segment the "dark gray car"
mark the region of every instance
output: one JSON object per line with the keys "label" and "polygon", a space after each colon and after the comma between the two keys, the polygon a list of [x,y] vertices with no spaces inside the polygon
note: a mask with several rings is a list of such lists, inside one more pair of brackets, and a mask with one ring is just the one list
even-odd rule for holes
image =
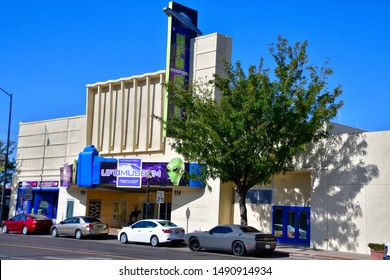
{"label": "dark gray car", "polygon": [[107,236],[109,233],[109,226],[96,217],[82,216],[74,216],[68,218],[61,222],[52,226],[50,232],[53,237],[57,237],[62,235],[73,236],[80,240],[84,236]]}
{"label": "dark gray car", "polygon": [[219,225],[213,228],[209,231],[189,233],[185,235],[185,241],[186,243],[192,251],[199,251],[203,249],[226,251],[232,252],[236,255],[241,256],[247,253],[253,253],[262,251],[273,252],[277,245],[276,237],[273,234],[263,233],[252,226],[226,224],[228,225]]}

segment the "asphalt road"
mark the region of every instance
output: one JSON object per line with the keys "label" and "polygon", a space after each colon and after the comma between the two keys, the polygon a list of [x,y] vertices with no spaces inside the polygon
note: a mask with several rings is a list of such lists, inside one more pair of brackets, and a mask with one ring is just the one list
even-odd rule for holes
{"label": "asphalt road", "polygon": [[239,257],[229,253],[212,252],[208,251],[196,252],[192,252],[184,245],[162,245],[158,247],[152,247],[148,244],[122,244],[117,240],[115,235],[109,235],[108,238],[100,239],[84,239],[78,240],[71,237],[62,237],[54,238],[49,235],[38,235],[6,234],[0,233],[0,260],[236,260],[265,259],[269,260],[276,259],[290,259],[294,257],[286,253],[279,252],[258,254],[254,255]]}

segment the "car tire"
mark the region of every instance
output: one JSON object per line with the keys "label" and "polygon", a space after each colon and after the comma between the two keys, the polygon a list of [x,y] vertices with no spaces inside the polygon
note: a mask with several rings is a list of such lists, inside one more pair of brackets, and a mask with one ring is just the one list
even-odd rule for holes
{"label": "car tire", "polygon": [[51,236],[54,237],[58,237],[59,236],[58,231],[58,229],[57,228],[53,228],[51,232]]}
{"label": "car tire", "polygon": [[120,242],[123,244],[127,244],[128,242],[128,238],[126,233],[122,233],[120,236]]}
{"label": "car tire", "polygon": [[189,248],[191,251],[198,252],[201,250],[200,243],[198,239],[199,238],[191,238],[189,241]]}
{"label": "car tire", "polygon": [[2,231],[4,234],[8,233],[8,229],[6,225],[3,225],[2,230]]}
{"label": "car tire", "polygon": [[242,256],[244,255],[246,251],[245,246],[243,243],[244,242],[239,241],[235,241],[232,245],[232,251],[234,255],[238,256]]}
{"label": "car tire", "polygon": [[153,235],[150,240],[150,244],[154,247],[157,247],[159,244],[159,240],[157,236]]}
{"label": "car tire", "polygon": [[76,230],[75,235],[76,239],[81,239],[83,236],[82,232],[80,231],[82,230]]}
{"label": "car tire", "polygon": [[22,233],[25,235],[27,235],[28,234],[28,230],[27,226],[24,226],[22,229]]}

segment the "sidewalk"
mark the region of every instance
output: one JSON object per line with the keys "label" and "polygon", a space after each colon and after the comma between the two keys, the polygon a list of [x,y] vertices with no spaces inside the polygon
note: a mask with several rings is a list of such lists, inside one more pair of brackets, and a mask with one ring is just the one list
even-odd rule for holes
{"label": "sidewalk", "polygon": [[308,247],[289,245],[281,244],[277,246],[276,251],[286,253],[293,255],[305,257],[306,259],[311,257],[314,259],[320,259],[341,260],[371,260],[371,256],[368,254],[363,254],[344,252],[315,249]]}

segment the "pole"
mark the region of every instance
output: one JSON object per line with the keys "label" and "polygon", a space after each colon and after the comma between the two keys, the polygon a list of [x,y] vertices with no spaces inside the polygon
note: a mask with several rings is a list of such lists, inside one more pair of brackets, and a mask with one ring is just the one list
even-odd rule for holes
{"label": "pole", "polygon": [[144,216],[145,216],[146,219],[150,218],[149,217],[149,202],[150,186],[150,182],[152,175],[152,173],[150,169],[146,172],[147,184],[147,194],[146,207],[145,212],[146,212]]}
{"label": "pole", "polygon": [[8,133],[7,138],[6,155],[5,159],[4,176],[4,180],[2,188],[1,203],[0,214],[0,218],[2,222],[3,219],[4,208],[5,200],[5,191],[6,187],[7,169],[9,152],[10,142],[10,129],[11,125],[12,105],[12,94],[8,93],[8,92],[1,88],[0,89],[2,91],[10,97],[9,119],[8,122]]}
{"label": "pole", "polygon": [[146,209],[146,219],[150,218],[149,217],[149,201],[150,185],[150,180],[151,179],[147,178],[147,194]]}

